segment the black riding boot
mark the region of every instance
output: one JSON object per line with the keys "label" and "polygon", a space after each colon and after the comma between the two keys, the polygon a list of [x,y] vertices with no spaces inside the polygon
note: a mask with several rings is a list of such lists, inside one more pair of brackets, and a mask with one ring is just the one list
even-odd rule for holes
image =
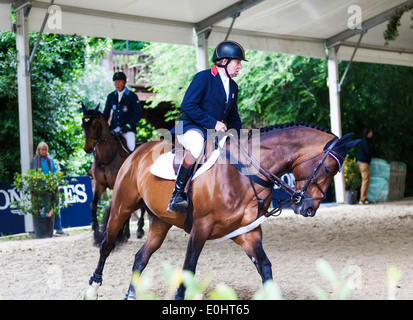
{"label": "black riding boot", "polygon": [[193,165],[187,166],[181,164],[178,172],[174,190],[172,194],[172,198],[169,200],[168,205],[167,212],[174,214],[179,211],[184,212],[188,206],[188,202],[187,197],[184,190],[187,183],[191,175]]}

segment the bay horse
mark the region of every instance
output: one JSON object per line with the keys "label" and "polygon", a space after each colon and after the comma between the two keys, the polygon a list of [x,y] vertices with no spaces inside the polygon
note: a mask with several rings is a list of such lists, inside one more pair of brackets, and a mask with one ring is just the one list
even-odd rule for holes
{"label": "bay horse", "polygon": [[[100,231],[97,215],[97,204],[106,188],[113,189],[119,169],[131,152],[126,147],[125,143],[123,144],[110,132],[109,127],[103,115],[99,110],[99,105],[94,109],[87,110],[82,102],[82,110],[83,114],[82,123],[82,128],[85,138],[84,147],[85,153],[94,153],[94,158],[91,169],[92,179],[93,198],[90,206],[92,218],[92,228],[94,232],[95,245],[100,245],[104,233]],[[138,226],[137,235],[140,239],[143,235],[144,215],[145,209],[141,207],[141,215],[138,221]],[[117,239],[124,242],[130,236],[128,223],[129,218],[121,233],[122,236]],[[105,215],[104,220],[108,218],[109,209]],[[106,221],[101,224],[105,225]]]}
{"label": "bay horse", "polygon": [[[340,139],[327,130],[312,125],[301,123],[290,123],[262,128],[259,133],[259,143],[253,143],[254,139],[248,135],[242,155],[239,148],[237,160],[247,168],[253,165],[258,168],[255,176],[242,174],[240,168],[226,158],[192,181],[191,201],[193,206],[192,217],[192,227],[188,229],[189,235],[188,244],[183,269],[195,272],[197,262],[206,241],[220,238],[242,227],[250,225],[259,218],[273,213],[267,211],[270,205],[274,183],[279,183],[283,174],[292,170],[296,180],[296,187],[290,190],[284,185],[280,185],[291,193],[290,204],[295,213],[307,217],[314,216],[334,176],[340,169],[348,149],[352,148],[358,141],[350,141],[352,134],[347,134]],[[135,209],[145,204],[148,210],[150,225],[146,241],[136,255],[132,271],[142,273],[151,256],[162,244],[169,230],[173,225],[185,230],[185,222],[189,213],[170,214],[166,210],[175,182],[162,179],[152,174],[150,168],[160,155],[171,148],[168,141],[149,141],[144,144],[126,160],[118,174],[111,201],[111,211],[104,239],[101,244],[99,261],[96,269],[90,279],[85,298],[97,298],[97,291],[102,282],[102,273],[106,259],[114,246],[114,240],[121,227]],[[271,264],[262,246],[262,228],[258,225],[254,229],[230,238],[236,243],[241,246],[256,267],[263,283],[272,278]],[[182,283],[176,292],[175,299],[184,299],[185,290]],[[135,298],[134,286],[131,284],[126,295],[126,299]],[[235,157],[230,144],[237,139],[225,144],[224,151]],[[259,161],[251,155],[259,155]]]}

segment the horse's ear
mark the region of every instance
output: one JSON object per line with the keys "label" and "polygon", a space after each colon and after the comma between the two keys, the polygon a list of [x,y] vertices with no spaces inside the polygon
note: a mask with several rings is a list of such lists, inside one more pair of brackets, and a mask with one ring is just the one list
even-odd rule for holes
{"label": "horse's ear", "polygon": [[339,143],[338,141],[337,145],[346,145],[351,139],[354,134],[355,133],[348,133],[344,135],[343,135],[341,139],[340,137]]}
{"label": "horse's ear", "polygon": [[354,140],[347,143],[347,150],[348,150],[356,146],[361,140],[362,139],[356,139],[358,140]]}
{"label": "horse's ear", "polygon": [[100,105],[100,102],[94,110],[94,114],[95,112],[97,114],[99,111]]}
{"label": "horse's ear", "polygon": [[361,141],[360,139],[352,141],[351,140],[352,136],[353,138],[354,133],[347,133],[340,139],[334,147],[333,150],[338,154],[345,158],[347,151],[355,146]]}
{"label": "horse's ear", "polygon": [[81,108],[84,115],[86,112],[86,108],[83,102],[81,102]]}

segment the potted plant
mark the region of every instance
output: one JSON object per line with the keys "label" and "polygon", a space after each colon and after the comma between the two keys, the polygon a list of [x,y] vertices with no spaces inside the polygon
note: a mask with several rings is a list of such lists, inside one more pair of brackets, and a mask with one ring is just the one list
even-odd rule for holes
{"label": "potted plant", "polygon": [[12,202],[12,208],[21,210],[22,214],[32,214],[34,230],[36,238],[44,238],[53,236],[53,228],[54,216],[60,213],[60,209],[67,206],[65,203],[64,194],[60,192],[59,187],[69,184],[68,183],[61,172],[45,174],[41,170],[28,170],[25,174],[15,173],[13,184],[16,190],[20,191],[21,196],[20,200]]}
{"label": "potted plant", "polygon": [[359,166],[356,160],[347,156],[345,159],[343,166],[343,172],[345,180],[345,187],[346,193],[345,191],[346,202],[344,203],[350,204],[354,204],[357,202],[358,192],[361,186],[361,180],[362,182]]}

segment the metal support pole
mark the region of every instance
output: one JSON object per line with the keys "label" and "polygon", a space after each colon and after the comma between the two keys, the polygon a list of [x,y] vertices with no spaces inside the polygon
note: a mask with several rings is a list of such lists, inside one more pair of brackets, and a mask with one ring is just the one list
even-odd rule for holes
{"label": "metal support pole", "polygon": [[225,41],[228,40],[229,36],[231,32],[236,19],[236,18],[240,16],[240,13],[237,13],[232,16],[232,21],[230,26],[227,32],[225,39]]}
{"label": "metal support pole", "polygon": [[[30,163],[33,157],[33,142],[32,119],[31,90],[31,84],[30,73],[28,72],[29,56],[28,20],[28,16],[31,7],[29,3],[28,5],[19,8],[16,12],[16,43],[18,63],[17,71],[18,87],[19,122],[20,138],[21,166],[21,172],[24,173],[30,169]],[[25,215],[25,228],[26,232],[33,232],[33,224],[31,215]]]}
{"label": "metal support pole", "polygon": [[200,71],[204,70],[209,68],[208,46],[208,39],[212,29],[208,29],[196,35],[198,36],[197,43],[197,70]]}
{"label": "metal support pole", "polygon": [[364,35],[367,31],[361,33],[358,41],[352,55],[346,68],[343,74],[340,82],[338,88],[339,92],[341,92],[341,90],[342,84],[351,65],[358,48]]}
{"label": "metal support pole", "polygon": [[[340,98],[339,85],[339,74],[338,69],[337,56],[336,52],[339,47],[332,47],[328,49],[328,80],[330,103],[331,131],[336,135],[340,137],[342,136],[341,123]],[[345,192],[344,179],[343,175],[340,171],[334,178],[335,184],[335,189],[336,201],[339,203],[343,203],[345,198]]]}
{"label": "metal support pole", "polygon": [[49,16],[49,8],[53,5],[54,1],[55,0],[51,0],[49,4],[49,6],[47,10],[40,29],[36,42],[29,59],[28,66],[28,72],[31,72],[32,63],[42,36],[45,26]]}

